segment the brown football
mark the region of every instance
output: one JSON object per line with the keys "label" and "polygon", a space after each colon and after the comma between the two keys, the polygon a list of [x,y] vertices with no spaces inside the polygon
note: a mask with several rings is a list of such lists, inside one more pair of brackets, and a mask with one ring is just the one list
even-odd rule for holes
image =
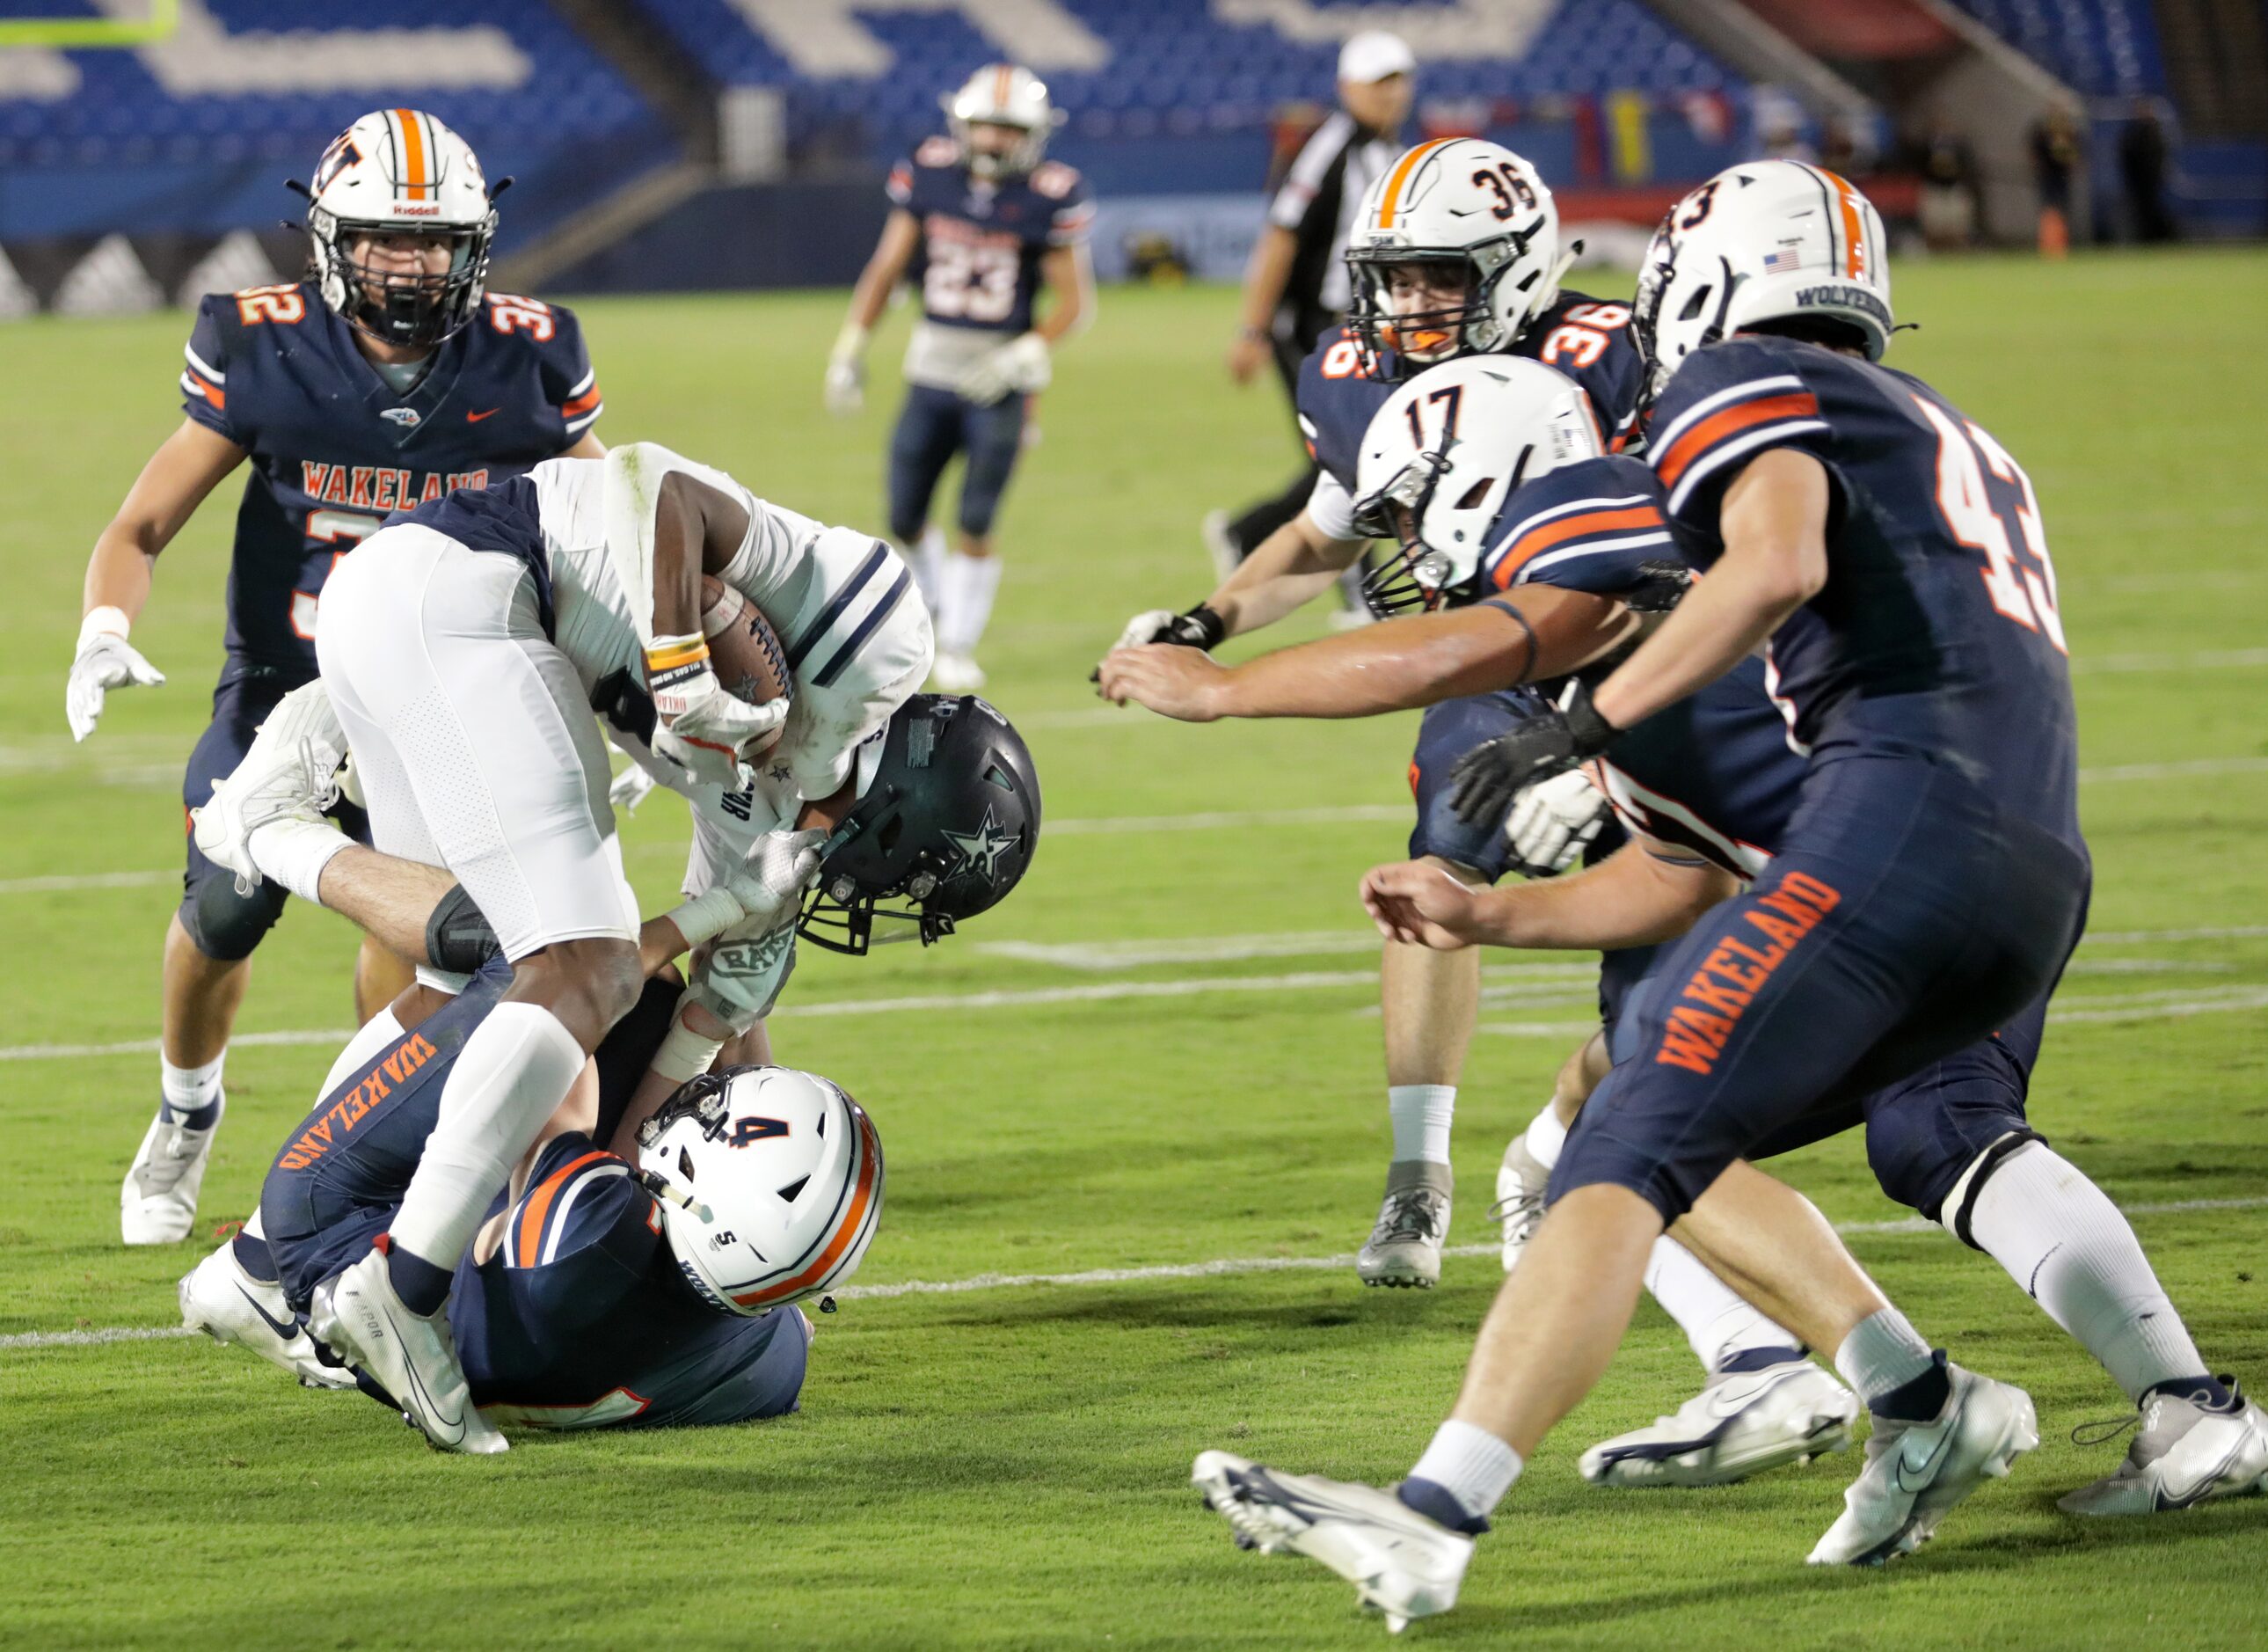
{"label": "brown football", "polygon": [[710,644],[711,667],[722,686],[734,696],[756,705],[777,698],[792,697],[794,684],[780,638],[762,613],[740,593],[712,576],[703,576],[703,631]]}

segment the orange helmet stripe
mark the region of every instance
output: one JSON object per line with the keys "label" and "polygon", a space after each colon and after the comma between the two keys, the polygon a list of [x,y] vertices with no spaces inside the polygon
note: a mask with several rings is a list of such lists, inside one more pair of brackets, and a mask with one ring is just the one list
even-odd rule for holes
{"label": "orange helmet stripe", "polygon": [[881,1160],[879,1143],[870,1120],[860,1111],[858,1122],[862,1155],[861,1166],[847,1209],[815,1259],[794,1277],[732,1298],[740,1307],[756,1307],[804,1293],[827,1276],[846,1250],[865,1221],[880,1177]]}
{"label": "orange helmet stripe", "polygon": [[1012,87],[1013,65],[1004,63],[996,66],[994,94],[996,106],[1005,109],[1009,101]]}
{"label": "orange helmet stripe", "polygon": [[1431,140],[1414,148],[1403,156],[1389,175],[1381,198],[1378,229],[1393,228],[1403,190],[1418,166],[1426,156],[1457,139],[1450,137]]}
{"label": "orange helmet stripe", "polygon": [[1863,216],[1858,194],[1852,186],[1838,174],[1822,167],[1821,172],[1832,184],[1838,198],[1845,249],[1843,274],[1857,279],[1873,273],[1866,268],[1867,254]]}
{"label": "orange helmet stripe", "polygon": [[431,180],[428,173],[426,147],[416,111],[401,107],[394,112],[402,136],[403,168],[409,200],[430,199]]}

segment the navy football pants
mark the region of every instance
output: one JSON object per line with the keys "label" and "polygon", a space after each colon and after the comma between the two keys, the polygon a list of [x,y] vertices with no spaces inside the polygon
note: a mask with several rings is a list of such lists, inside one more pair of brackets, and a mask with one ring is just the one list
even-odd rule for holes
{"label": "navy football pants", "polygon": [[902,546],[913,546],[927,525],[933,497],[945,469],[957,453],[967,454],[957,513],[959,527],[974,538],[989,535],[1022,446],[1027,397],[1013,393],[989,407],[980,407],[944,388],[911,386],[894,431],[889,455],[888,498],[891,535]]}

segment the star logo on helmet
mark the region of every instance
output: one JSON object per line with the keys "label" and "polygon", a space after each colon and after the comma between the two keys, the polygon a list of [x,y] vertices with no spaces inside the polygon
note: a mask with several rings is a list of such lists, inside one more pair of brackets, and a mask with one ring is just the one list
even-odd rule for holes
{"label": "star logo on helmet", "polygon": [[990,805],[982,823],[973,834],[947,831],[941,834],[958,853],[962,863],[954,875],[964,871],[980,871],[989,884],[998,884],[999,859],[1020,844],[1021,832],[1005,832]]}

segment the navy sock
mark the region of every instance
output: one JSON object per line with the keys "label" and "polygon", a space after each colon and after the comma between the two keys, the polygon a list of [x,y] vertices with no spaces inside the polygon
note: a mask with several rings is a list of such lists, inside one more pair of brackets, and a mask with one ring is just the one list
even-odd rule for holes
{"label": "navy sock", "polygon": [[1719,1364],[1712,1375],[1719,1376],[1759,1371],[1780,1365],[1800,1361],[1806,1357],[1805,1350],[1800,1346],[1775,1346],[1744,1349],[1730,1356]]}
{"label": "navy sock", "polygon": [[247,1273],[256,1281],[273,1284],[279,1282],[280,1273],[269,1246],[263,1239],[239,1229],[232,1241],[232,1250],[235,1259]]}
{"label": "navy sock", "polygon": [[431,1317],[445,1305],[453,1276],[452,1272],[389,1243],[385,1248],[390,1283],[407,1308],[422,1317]]}
{"label": "navy sock", "polygon": [[1912,1422],[1929,1422],[1940,1415],[1951,1394],[1945,1351],[1933,1349],[1930,1370],[1869,1403],[1869,1409],[1877,1415]]}
{"label": "navy sock", "polygon": [[1471,1515],[1447,1488],[1431,1479],[1413,1478],[1403,1481],[1396,1490],[1396,1497],[1407,1507],[1441,1525],[1469,1536],[1479,1536],[1491,1529],[1486,1518]]}
{"label": "navy sock", "polygon": [[194,1110],[179,1110],[167,1102],[161,1101],[160,1117],[166,1122],[200,1132],[211,1130],[220,1121],[225,1103],[223,1099],[217,1096],[215,1100]]}
{"label": "navy sock", "polygon": [[2224,1380],[2209,1375],[2176,1379],[2155,1384],[2140,1397],[2141,1405],[2146,1405],[2152,1397],[2161,1395],[2188,1399],[2213,1411],[2233,1412],[2236,1409],[2236,1398]]}

